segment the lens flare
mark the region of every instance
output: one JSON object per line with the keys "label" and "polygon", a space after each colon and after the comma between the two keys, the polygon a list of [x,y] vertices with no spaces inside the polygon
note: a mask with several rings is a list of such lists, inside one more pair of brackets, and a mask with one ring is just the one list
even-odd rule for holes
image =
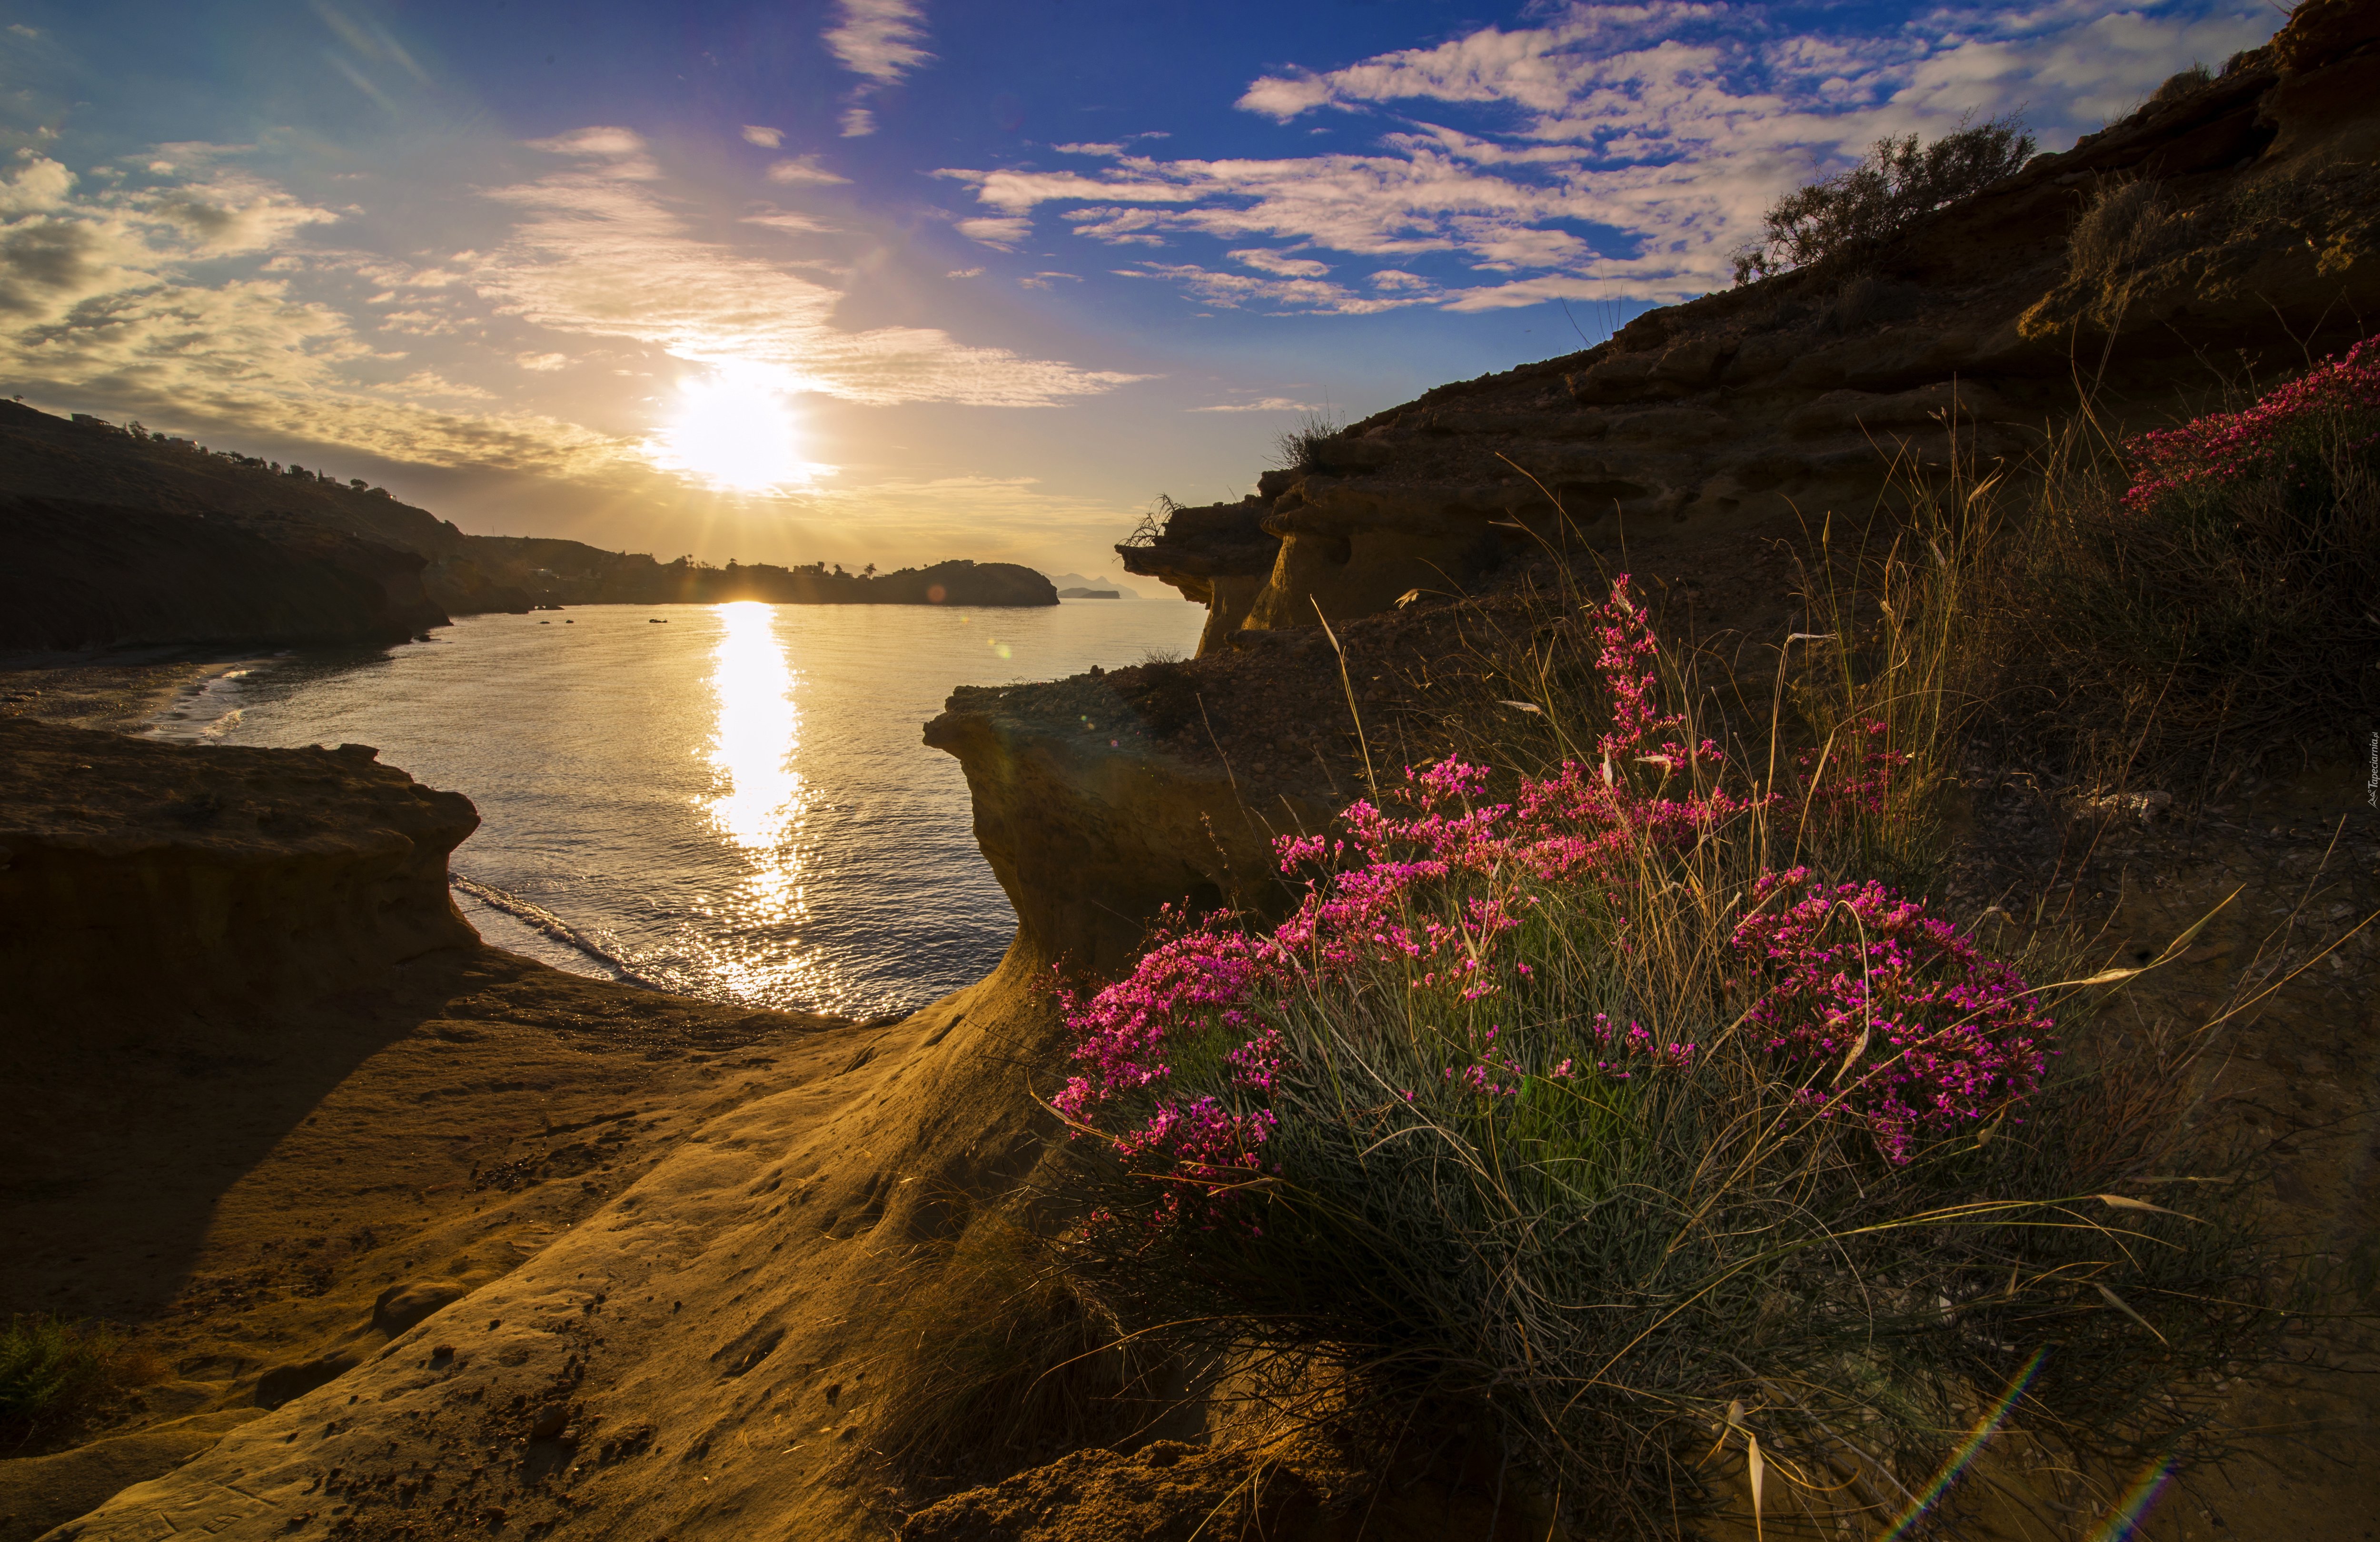
{"label": "lens flare", "polygon": [[802,457],[793,419],[779,384],[761,371],[727,366],[710,375],[688,378],[678,385],[679,404],[662,435],[647,448],[658,464],[690,475],[710,485],[739,492],[757,492],[810,482],[814,470]]}
{"label": "lens flare", "polygon": [[1925,1515],[2001,1425],[2039,1369],[2047,1349],[2037,1349],[1964,1440],[1951,1453],[1930,1484],[1912,1497],[1909,1504],[1882,1536],[1878,1542],[1897,1542],[1915,1522]]}
{"label": "lens flare", "polygon": [[2140,1525],[2171,1475],[2174,1463],[2169,1454],[2143,1469],[2098,1530],[2093,1534],[2092,1542],[2127,1542],[2137,1535]]}

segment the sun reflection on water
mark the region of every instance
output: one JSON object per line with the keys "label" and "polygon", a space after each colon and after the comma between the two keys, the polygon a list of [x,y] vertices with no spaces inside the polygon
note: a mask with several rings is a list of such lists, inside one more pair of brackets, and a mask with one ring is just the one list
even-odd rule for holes
{"label": "sun reflection on water", "polygon": [[[735,895],[704,906],[712,917],[728,924],[718,940],[700,949],[731,990],[746,999],[782,1002],[821,996],[831,972],[817,951],[785,930],[808,918],[804,857],[805,836],[815,794],[795,764],[801,739],[796,674],[789,662],[773,607],[759,601],[736,601],[716,607],[722,625],[710,682],[717,714],[707,757],[713,777],[712,795],[700,800],[712,828],[744,856],[749,869]],[[777,941],[757,941],[771,931]]]}

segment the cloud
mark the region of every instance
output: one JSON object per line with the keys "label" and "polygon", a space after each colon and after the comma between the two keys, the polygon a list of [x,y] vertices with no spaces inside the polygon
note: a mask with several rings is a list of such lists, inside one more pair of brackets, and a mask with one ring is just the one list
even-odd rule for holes
{"label": "cloud", "polygon": [[570,361],[566,355],[553,352],[540,353],[526,353],[516,356],[516,362],[521,369],[535,372],[552,372],[565,369]]}
{"label": "cloud", "polygon": [[552,331],[629,339],[691,364],[752,370],[788,392],[813,391],[867,404],[937,401],[986,406],[1041,406],[1111,389],[1138,377],[1026,358],[1006,349],[967,346],[935,329],[896,326],[853,333],[832,324],[842,293],[786,267],[693,235],[633,161],[605,152],[579,154],[566,169],[487,195],[521,212],[511,238],[482,259],[473,282],[504,312]]}
{"label": "cloud", "polygon": [[1031,233],[1031,221],[1026,218],[980,217],[958,222],[955,228],[963,235],[975,241],[1004,250],[1012,250]]}
{"label": "cloud", "polygon": [[1371,297],[1364,297],[1338,284],[1314,278],[1272,278],[1211,271],[1194,264],[1142,263],[1134,269],[1113,270],[1122,276],[1165,278],[1179,285],[1201,301],[1232,310],[1257,304],[1269,310],[1296,313],[1371,314],[1412,306],[1435,298],[1435,290]]}
{"label": "cloud", "polygon": [[1208,413],[1274,412],[1319,410],[1318,405],[1281,397],[1269,396],[1254,402],[1211,405],[1184,409],[1191,412]]}
{"label": "cloud", "polygon": [[953,270],[946,273],[946,278],[953,280],[967,279],[980,276],[986,272],[984,268],[978,266],[963,269]]}
{"label": "cloud", "polygon": [[1029,289],[1047,290],[1052,288],[1052,281],[1082,282],[1080,275],[1069,273],[1050,271],[1038,273],[1019,278],[1019,285]]}
{"label": "cloud", "polygon": [[845,69],[862,78],[841,118],[841,134],[848,139],[873,133],[875,123],[873,112],[861,103],[874,91],[897,83],[909,72],[933,60],[922,45],[926,35],[922,6],[914,0],[837,0],[838,24],[822,33],[822,40]]}
{"label": "cloud", "polygon": [[601,156],[618,160],[639,155],[647,149],[644,140],[631,129],[615,127],[590,127],[544,140],[528,141],[528,148],[564,155]]}
{"label": "cloud", "polygon": [[776,162],[765,173],[769,181],[781,184],[820,184],[832,185],[846,184],[849,179],[827,170],[819,164],[819,158],[815,153]]}
{"label": "cloud", "polygon": [[765,227],[794,234],[832,234],[838,227],[807,215],[780,212],[769,212],[741,217],[737,223]]}
{"label": "cloud", "polygon": [[1330,265],[1314,260],[1293,258],[1282,253],[1262,249],[1243,249],[1230,251],[1230,257],[1243,265],[1277,275],[1293,277],[1319,277],[1330,272]]}
{"label": "cloud", "polygon": [[1216,303],[1307,308],[1427,288],[1448,309],[1477,310],[1570,295],[1677,300],[1727,285],[1731,250],[1757,234],[1763,211],[1783,190],[1843,167],[1883,134],[1945,132],[1966,115],[2026,108],[2045,144],[2057,148],[2137,101],[2173,70],[2261,42],[2276,19],[2244,0],[2174,0],[2116,12],[2083,0],[2040,0],[2017,7],[1956,0],[1888,31],[1861,30],[1826,0],[1799,0],[1755,8],[1687,0],[1582,3],[1533,6],[1534,26],[1481,26],[1430,46],[1388,52],[1335,70],[1278,70],[1250,83],[1237,105],[1284,126],[1320,113],[1379,119],[1382,131],[1367,152],[1210,160],[1123,154],[1108,144],[1054,147],[1107,156],[1098,171],[947,167],[988,212],[1012,220],[1055,209],[1075,235],[1120,247],[1214,239],[1237,261],[1293,284],[1318,284],[1330,270],[1292,272],[1247,254],[1258,239],[1385,264],[1401,278],[1343,289],[1229,285],[1206,264],[1141,265]]}
{"label": "cloud", "polygon": [[1086,142],[1053,144],[1050,148],[1054,151],[1062,153],[1107,157],[1121,155],[1126,147],[1121,143]]}
{"label": "cloud", "polygon": [[878,84],[890,84],[933,57],[922,48],[925,31],[922,7],[912,0],[839,0],[837,10],[842,21],[823,34],[823,41],[845,68]]}
{"label": "cloud", "polygon": [[757,125],[745,125],[741,130],[741,137],[748,143],[763,148],[773,150],[781,147],[783,137],[783,131],[775,127]]}

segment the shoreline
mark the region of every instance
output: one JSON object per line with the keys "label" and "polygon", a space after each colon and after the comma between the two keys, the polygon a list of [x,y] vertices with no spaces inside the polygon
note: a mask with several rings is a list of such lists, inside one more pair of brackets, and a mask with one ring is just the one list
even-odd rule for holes
{"label": "shoreline", "polygon": [[144,650],[0,655],[0,717],[25,717],[63,725],[135,735],[170,708],[185,693],[232,672],[271,663],[278,651],[162,647]]}

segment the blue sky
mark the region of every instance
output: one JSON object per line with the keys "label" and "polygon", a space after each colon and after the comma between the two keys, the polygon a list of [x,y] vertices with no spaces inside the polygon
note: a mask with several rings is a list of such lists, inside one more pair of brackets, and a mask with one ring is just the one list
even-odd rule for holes
{"label": "blue sky", "polygon": [[559,534],[668,556],[898,564],[959,554],[1094,572],[1154,493],[1199,502],[1244,492],[1301,412],[1360,416],[1439,383],[1571,350],[1637,310],[1713,290],[1776,194],[1844,164],[1875,138],[2019,109],[2048,150],[2121,115],[2173,71],[2264,42],[2280,13],[2237,0],[2143,5],[1550,4],[1463,7],[1396,0],[724,4],[400,0],[0,4],[0,391],[375,480],[482,532]]}

